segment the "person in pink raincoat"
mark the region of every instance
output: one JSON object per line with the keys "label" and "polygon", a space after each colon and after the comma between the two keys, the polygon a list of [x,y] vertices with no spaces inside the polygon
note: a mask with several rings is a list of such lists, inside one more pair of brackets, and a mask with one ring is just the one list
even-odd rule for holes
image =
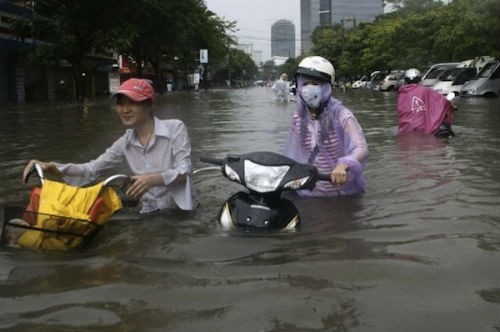
{"label": "person in pink raincoat", "polygon": [[444,137],[455,136],[451,128],[452,122],[452,114],[453,106],[447,98],[430,88],[419,84],[421,80],[421,73],[416,69],[412,68],[405,71],[405,85],[400,88],[397,102],[398,122],[398,132],[405,132],[418,131],[434,135],[438,137]]}

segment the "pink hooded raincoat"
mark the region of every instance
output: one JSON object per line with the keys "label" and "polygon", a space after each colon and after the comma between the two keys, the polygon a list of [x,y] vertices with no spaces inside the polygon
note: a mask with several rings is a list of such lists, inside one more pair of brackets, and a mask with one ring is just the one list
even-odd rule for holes
{"label": "pink hooded raincoat", "polygon": [[398,118],[398,132],[420,131],[430,134],[435,134],[438,130],[441,124],[445,123],[451,126],[452,120],[452,104],[444,96],[429,88],[418,84],[408,84],[400,88],[397,104]]}

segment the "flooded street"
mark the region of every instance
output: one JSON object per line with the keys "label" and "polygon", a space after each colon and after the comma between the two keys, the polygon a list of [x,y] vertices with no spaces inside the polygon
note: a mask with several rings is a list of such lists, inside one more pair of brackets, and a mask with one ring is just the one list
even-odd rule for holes
{"label": "flooded street", "polygon": [[[371,91],[348,91],[335,94],[357,117],[364,130],[370,150],[370,158],[365,169],[366,193],[358,198],[326,199],[301,199],[296,202],[302,217],[302,227],[294,233],[262,234],[224,231],[215,222],[217,211],[226,198],[242,188],[214,172],[197,174],[194,181],[201,207],[191,215],[172,212],[160,216],[141,218],[131,209],[118,212],[83,252],[36,252],[3,248],[0,252],[0,331],[139,331],[234,332],[349,331],[420,332],[425,331],[500,332],[500,99],[460,99],[454,122],[455,137],[446,142],[420,135],[397,136],[396,94]],[[0,106],[0,192],[1,220],[3,224],[3,205],[25,205],[34,179],[26,186],[21,181],[22,171],[29,159],[83,162],[94,158],[120,136],[123,130],[109,99],[91,100],[86,106],[68,104],[6,105]],[[195,93],[179,92],[159,97],[156,108],[159,117],[183,119],[191,135],[193,167],[197,169],[208,165],[199,162],[199,156],[222,157],[226,154],[264,150],[282,152],[295,103],[281,104],[273,103],[269,88],[242,90],[212,90]]]}

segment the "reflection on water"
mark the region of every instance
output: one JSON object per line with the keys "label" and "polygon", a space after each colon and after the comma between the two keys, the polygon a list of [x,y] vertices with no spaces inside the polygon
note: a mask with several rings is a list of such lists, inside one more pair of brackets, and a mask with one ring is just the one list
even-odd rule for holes
{"label": "reflection on water", "polygon": [[[82,253],[42,253],[9,249],[0,250],[0,331],[63,331],[86,330],[113,331],[392,331],[500,331],[500,279],[500,208],[499,100],[460,99],[460,108],[455,114],[455,137],[447,141],[416,134],[396,135],[395,94],[366,91],[349,91],[338,96],[358,117],[369,143],[370,155],[366,170],[367,190],[361,197],[333,199],[295,199],[304,223],[297,232],[264,234],[222,231],[215,221],[216,212],[227,197],[242,188],[216,173],[201,173],[194,178],[201,205],[195,213],[169,212],[159,216],[140,218],[131,208],[117,213]],[[68,104],[3,106],[0,115],[0,204],[26,203],[29,188],[20,182],[22,169],[30,158],[86,162],[110,145],[123,131],[108,100],[93,100],[86,106]],[[203,155],[217,156],[261,150],[281,152],[295,105],[275,103],[266,87],[244,90],[174,93],[160,97],[157,109],[159,116],[180,118],[187,124],[192,142],[194,168],[205,167],[198,159]]]}

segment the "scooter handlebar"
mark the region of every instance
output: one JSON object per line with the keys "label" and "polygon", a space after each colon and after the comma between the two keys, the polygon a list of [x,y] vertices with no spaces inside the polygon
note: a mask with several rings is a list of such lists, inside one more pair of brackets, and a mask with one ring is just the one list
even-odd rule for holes
{"label": "scooter handlebar", "polygon": [[200,157],[200,161],[202,162],[209,163],[215,165],[219,165],[219,166],[224,164],[224,159],[220,158],[206,157]]}
{"label": "scooter handlebar", "polygon": [[320,181],[326,181],[331,182],[331,178],[330,174],[318,174],[317,178],[319,182]]}

